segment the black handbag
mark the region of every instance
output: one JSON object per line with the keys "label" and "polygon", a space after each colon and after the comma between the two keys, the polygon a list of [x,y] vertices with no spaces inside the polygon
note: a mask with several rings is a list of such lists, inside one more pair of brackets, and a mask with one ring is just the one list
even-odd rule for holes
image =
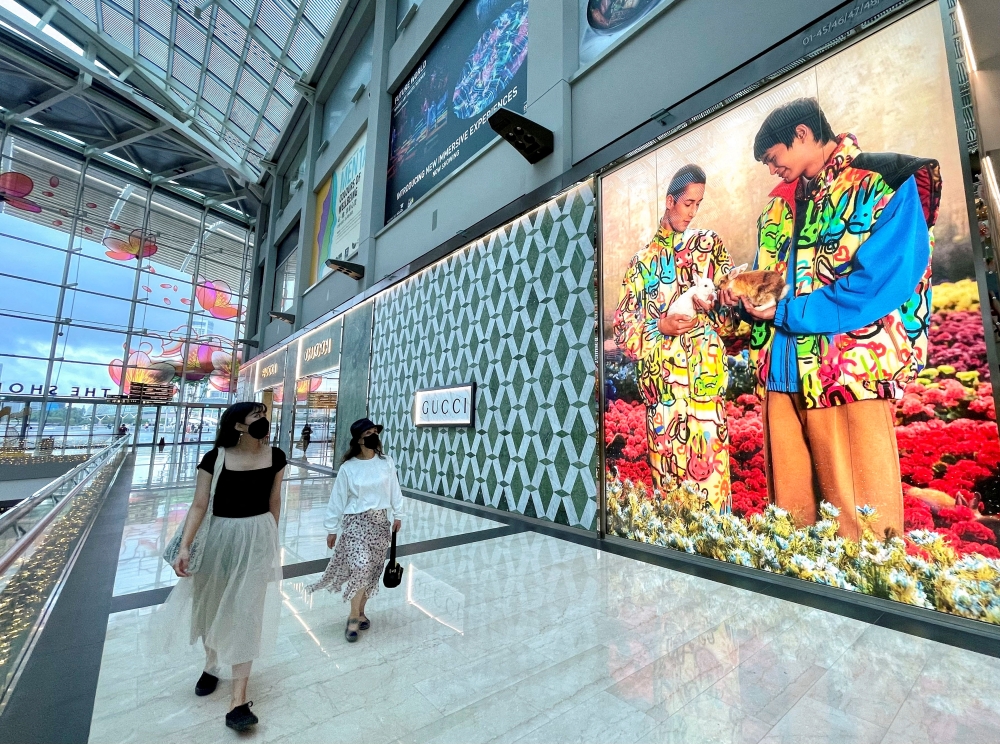
{"label": "black handbag", "polygon": [[392,532],[389,560],[384,572],[383,579],[384,586],[388,588],[394,588],[399,586],[402,580],[404,569],[396,560],[396,539],[397,533],[394,529]]}

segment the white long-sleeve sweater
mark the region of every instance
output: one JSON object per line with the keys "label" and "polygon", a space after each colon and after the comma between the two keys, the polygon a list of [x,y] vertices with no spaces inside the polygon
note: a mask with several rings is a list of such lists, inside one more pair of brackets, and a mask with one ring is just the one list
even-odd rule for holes
{"label": "white long-sleeve sweater", "polygon": [[356,514],[371,510],[385,509],[390,523],[404,516],[404,504],[395,464],[389,456],[382,458],[376,456],[372,460],[351,459],[341,465],[331,493],[323,525],[330,534],[340,531],[344,514]]}

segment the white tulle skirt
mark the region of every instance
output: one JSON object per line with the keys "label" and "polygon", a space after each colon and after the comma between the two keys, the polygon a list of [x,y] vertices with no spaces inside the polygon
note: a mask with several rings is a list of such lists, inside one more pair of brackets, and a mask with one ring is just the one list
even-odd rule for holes
{"label": "white tulle skirt", "polygon": [[217,663],[209,672],[219,677],[232,678],[232,666],[254,661],[274,649],[281,608],[280,583],[282,575],[277,527],[271,513],[245,518],[229,518],[213,517],[206,540],[200,570],[191,577],[181,579],[153,618],[155,636],[159,636],[163,650],[174,649],[186,640],[190,645],[201,641],[207,649],[215,652]]}

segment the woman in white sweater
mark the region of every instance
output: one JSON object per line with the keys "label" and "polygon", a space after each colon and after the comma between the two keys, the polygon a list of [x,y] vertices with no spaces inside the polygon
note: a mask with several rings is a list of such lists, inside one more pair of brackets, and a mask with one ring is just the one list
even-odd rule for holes
{"label": "woman in white sweater", "polygon": [[392,533],[400,529],[403,512],[403,500],[395,465],[383,452],[379,435],[384,428],[364,418],[351,425],[352,442],[336,478],[327,509],[324,526],[328,533],[327,546],[335,551],[320,581],[308,588],[311,592],[325,587],[332,592],[343,592],[344,599],[352,604],[345,632],[348,642],[357,642],[359,631],[370,628],[370,622],[365,613],[365,603],[377,593]]}

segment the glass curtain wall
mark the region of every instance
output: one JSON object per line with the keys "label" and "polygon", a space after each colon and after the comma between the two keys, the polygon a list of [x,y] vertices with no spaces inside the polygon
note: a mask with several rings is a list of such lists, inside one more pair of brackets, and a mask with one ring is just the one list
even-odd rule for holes
{"label": "glass curtain wall", "polygon": [[[232,400],[239,360],[236,340],[242,336],[248,288],[247,269],[252,237],[245,227],[199,209],[161,189],[147,187],[101,169],[96,163],[76,161],[10,131],[3,134],[0,162],[0,316],[4,329],[0,344],[0,429],[6,449],[88,448],[125,429],[142,445],[199,443],[212,439],[219,410]],[[139,405],[123,399],[136,383],[167,385],[173,393],[167,402]]]}

